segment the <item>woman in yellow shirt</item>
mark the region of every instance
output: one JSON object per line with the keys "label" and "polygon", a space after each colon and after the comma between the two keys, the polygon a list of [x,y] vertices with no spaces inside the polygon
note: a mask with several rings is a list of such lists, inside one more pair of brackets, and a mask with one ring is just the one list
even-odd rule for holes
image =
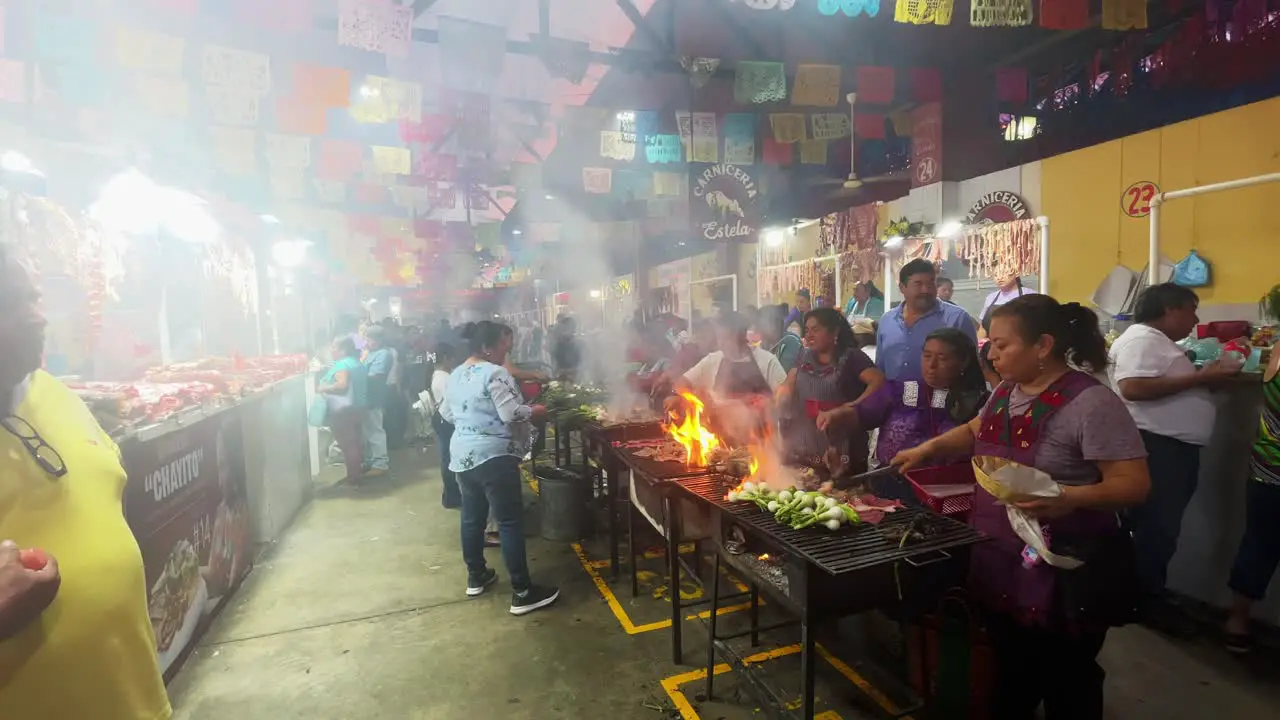
{"label": "woman in yellow shirt", "polygon": [[[153,632],[148,614],[144,570],[138,546],[122,514],[122,495],[126,480],[117,449],[74,393],[40,369],[45,321],[38,310],[39,294],[31,276],[12,249],[0,244],[0,542],[0,645],[0,717],[22,719],[164,720],[172,715],[156,658]],[[17,548],[39,548],[49,559],[41,570],[24,567]]]}

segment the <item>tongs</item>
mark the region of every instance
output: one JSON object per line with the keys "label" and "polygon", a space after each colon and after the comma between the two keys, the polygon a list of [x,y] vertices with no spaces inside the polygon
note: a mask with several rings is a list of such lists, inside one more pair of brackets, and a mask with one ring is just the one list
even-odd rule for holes
{"label": "tongs", "polygon": [[833,478],[832,481],[834,489],[844,489],[861,485],[865,486],[872,480],[883,477],[895,477],[899,474],[898,467],[891,465],[851,476]]}

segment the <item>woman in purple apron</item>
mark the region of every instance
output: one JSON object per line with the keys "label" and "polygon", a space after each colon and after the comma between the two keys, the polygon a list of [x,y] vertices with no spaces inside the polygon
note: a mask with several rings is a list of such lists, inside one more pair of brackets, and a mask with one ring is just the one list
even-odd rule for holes
{"label": "woman in purple apron", "polygon": [[857,473],[865,470],[868,446],[866,430],[847,430],[840,419],[853,413],[854,405],[876,391],[885,383],[884,375],[858,347],[848,322],[833,308],[819,308],[806,314],[804,318],[806,347],[801,353],[796,366],[789,374],[780,398],[784,417],[783,437],[787,455],[802,464],[813,466],[832,466],[831,458],[838,459],[845,472]]}
{"label": "woman in purple apron", "polygon": [[978,419],[898,455],[893,462],[905,469],[920,466],[927,458],[966,453],[1004,458],[1042,470],[1064,487],[1061,496],[1016,503],[1024,512],[1041,520],[1052,552],[1084,561],[1075,571],[1046,565],[1012,530],[1004,508],[994,497],[979,489],[970,523],[991,538],[971,551],[971,594],[985,609],[997,671],[991,716],[997,720],[1030,720],[1043,701],[1046,720],[1099,720],[1103,715],[1103,671],[1096,661],[1108,628],[1131,621],[1139,598],[1130,537],[1119,525],[1116,511],[1142,502],[1151,486],[1140,435],[1119,397],[1087,373],[1071,369],[1068,363],[1098,371],[1106,364],[1106,349],[1093,312],[1075,303],[1061,304],[1047,295],[1025,295],[993,310],[990,358],[1003,378]]}
{"label": "woman in purple apron", "polygon": [[[940,328],[927,336],[922,353],[922,379],[889,381],[860,405],[857,411],[859,427],[866,429],[879,428],[874,457],[878,466],[886,466],[901,451],[918,445],[973,419],[983,406],[989,395],[978,360],[975,342],[964,332],[954,328]],[[968,459],[964,458],[933,458],[934,464],[944,465]]]}

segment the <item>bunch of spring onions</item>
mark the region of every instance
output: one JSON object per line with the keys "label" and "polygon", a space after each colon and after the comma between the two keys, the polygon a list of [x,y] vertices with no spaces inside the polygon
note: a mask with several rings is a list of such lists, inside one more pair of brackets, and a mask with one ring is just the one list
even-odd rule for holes
{"label": "bunch of spring onions", "polygon": [[807,492],[793,488],[776,492],[767,486],[747,481],[738,489],[729,491],[726,499],[731,502],[754,502],[761,510],[773,513],[776,521],[797,530],[820,524],[833,532],[848,523],[856,524],[861,521],[855,509],[819,492]]}

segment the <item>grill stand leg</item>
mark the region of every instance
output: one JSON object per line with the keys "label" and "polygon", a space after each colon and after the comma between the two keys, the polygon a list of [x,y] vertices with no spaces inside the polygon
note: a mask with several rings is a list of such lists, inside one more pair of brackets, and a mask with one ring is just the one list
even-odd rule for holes
{"label": "grill stand leg", "polygon": [[[751,643],[752,647],[759,647],[759,589],[757,584],[752,583],[750,589],[751,594],[750,603]],[[719,555],[717,552],[717,578],[718,578]]]}
{"label": "grill stand leg", "polygon": [[675,503],[665,493],[662,500],[664,529],[667,539],[667,557],[669,569],[669,593],[671,604],[671,624],[673,663],[677,665],[683,664],[680,581],[678,522],[673,516]]}
{"label": "grill stand leg", "polygon": [[627,507],[628,519],[628,526],[627,530],[628,540],[628,548],[630,568],[631,592],[633,598],[638,597],[638,564],[641,553],[637,552],[637,542],[635,530],[635,523],[637,511],[634,506],[628,503]]}
{"label": "grill stand leg", "polygon": [[715,658],[715,650],[716,632],[719,598],[719,588],[721,564],[721,556],[717,550],[714,554],[713,572],[710,587],[710,612],[708,626],[707,647],[706,684],[705,692],[707,700],[713,699],[713,689]]}
{"label": "grill stand leg", "polygon": [[[610,459],[603,459],[604,467],[601,471],[608,486],[606,491],[607,499],[610,546],[610,565],[611,579],[616,580],[620,571],[619,562],[619,539],[618,516],[619,490],[618,473],[614,464]],[[634,567],[634,548],[632,548],[632,563]],[[605,457],[603,450],[600,456]]]}
{"label": "grill stand leg", "polygon": [[802,605],[801,622],[801,662],[802,684],[802,711],[801,718],[812,720],[814,713],[815,693],[814,689],[815,675],[814,657],[815,637],[815,629],[811,627],[811,619],[809,611],[813,588],[810,582],[810,571],[806,564],[802,573],[805,592],[805,600]]}

